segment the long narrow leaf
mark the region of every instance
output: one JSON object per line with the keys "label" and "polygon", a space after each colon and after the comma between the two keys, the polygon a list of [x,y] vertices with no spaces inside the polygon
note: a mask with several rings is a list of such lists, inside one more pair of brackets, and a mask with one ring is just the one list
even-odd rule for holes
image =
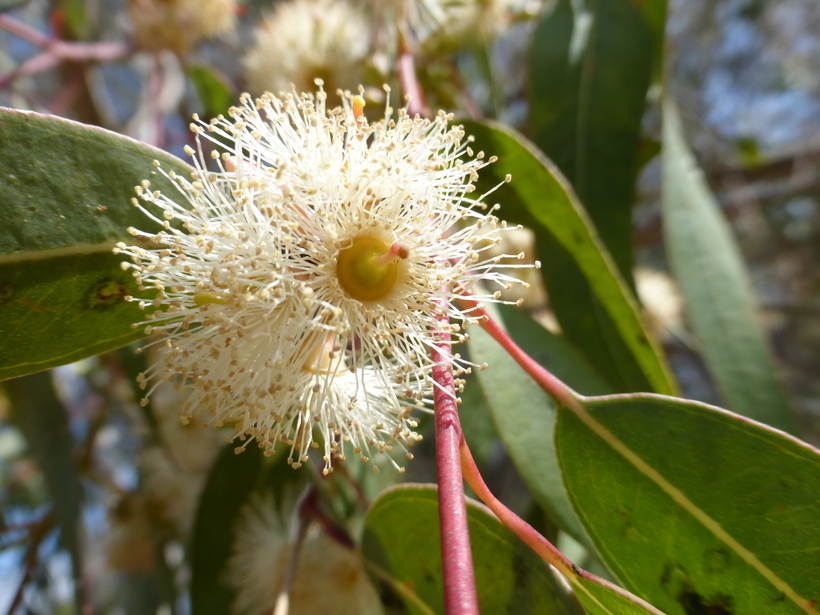
{"label": "long narrow leaf", "polygon": [[738,249],[729,228],[699,171],[685,141],[679,117],[673,103],[664,104],[663,200],[663,222],[665,241],[671,266],[680,283],[686,302],[687,312],[707,365],[727,406],[736,412],[792,433],[796,432],[796,423],[776,375],[776,370],[755,314],[756,302]]}
{"label": "long narrow leaf", "polygon": [[[590,363],[619,390],[646,390],[671,394],[676,388],[662,352],[643,324],[637,304],[628,286],[621,277],[580,204],[564,178],[551,162],[521,135],[511,129],[492,122],[464,122],[467,133],[475,138],[475,147],[498,157],[498,161],[482,170],[482,186],[491,187],[503,181],[507,174],[512,175],[512,182],[501,186],[492,197],[502,203],[502,218],[527,225],[535,231],[540,255],[544,260],[555,255],[541,250],[546,245],[560,245],[577,267],[592,293],[598,298],[601,314],[592,310],[586,302],[575,306],[580,317],[591,321],[604,316],[611,325],[595,343],[600,352],[590,353],[592,345],[582,349]],[[565,289],[571,289],[577,280],[562,279],[552,280],[551,303],[559,301]]]}

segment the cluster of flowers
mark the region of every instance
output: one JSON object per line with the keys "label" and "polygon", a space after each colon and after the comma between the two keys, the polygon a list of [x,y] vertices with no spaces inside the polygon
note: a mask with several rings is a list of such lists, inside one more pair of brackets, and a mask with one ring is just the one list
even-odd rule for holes
{"label": "cluster of flowers", "polygon": [[[253,32],[254,41],[242,59],[246,86],[251,92],[280,91],[294,84],[298,91],[311,90],[314,78],[324,78],[332,95],[338,87],[353,87],[364,80],[389,79],[394,57],[399,49],[409,47],[418,53],[437,55],[460,47],[477,38],[489,39],[509,25],[515,16],[534,14],[541,0],[283,0],[265,15]],[[135,44],[140,48],[153,51],[168,49],[178,54],[188,53],[204,39],[236,35],[240,3],[236,0],[129,0],[128,11]]]}
{"label": "cluster of flowers", "polygon": [[146,311],[145,332],[159,334],[153,343],[163,346],[162,359],[139,377],[149,396],[163,380],[186,390],[183,419],[233,426],[240,449],[252,441],[272,453],[279,442],[290,447],[290,462],[295,468],[305,462],[316,432],[322,435],[325,473],[350,450],[365,461],[398,445],[404,451],[419,439],[411,409],[428,409],[433,389],[431,348],[438,345],[459,372],[471,365],[449,351],[445,337],[461,342],[472,317],[458,302],[469,295],[474,282],[480,279],[490,290],[475,289],[474,301],[499,300],[500,290],[519,282],[503,268],[526,266],[481,254],[498,243],[504,229],[481,199],[471,197],[478,170],[492,161],[472,151],[444,112],[432,120],[412,118],[400,109],[396,118],[388,105],[383,120],[369,124],[363,116],[363,98],[346,94],[340,107],[327,110],[322,87],[316,95],[244,96],[227,119],[192,123],[199,149],[188,148],[196,167],[190,179],[157,168],[177,186],[177,196],[152,191],[148,181],[137,187],[136,206],[163,228],[158,233],[129,229],[136,241],[116,248],[133,259],[122,266],[131,269],[144,296],[136,299]]}
{"label": "cluster of flowers", "polygon": [[324,78],[331,92],[338,88],[353,87],[359,82],[389,79],[397,52],[410,48],[417,55],[431,58],[462,47],[472,41],[491,38],[510,23],[514,14],[536,10],[519,0],[288,0],[277,4],[254,32],[254,43],[243,58],[247,86],[252,92],[279,91],[294,83],[298,89],[310,89],[314,78]]}

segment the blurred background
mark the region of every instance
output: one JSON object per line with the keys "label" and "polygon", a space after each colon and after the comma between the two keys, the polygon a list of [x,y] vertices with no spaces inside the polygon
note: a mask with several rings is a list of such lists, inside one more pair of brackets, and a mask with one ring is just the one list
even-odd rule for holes
{"label": "blurred background", "polygon": [[[209,119],[227,111],[242,91],[314,90],[313,79],[322,78],[329,93],[364,85],[370,112],[380,115],[388,83],[396,106],[408,86],[399,67],[404,57],[412,58],[427,108],[444,108],[463,118],[495,118],[538,141],[531,114],[532,100],[561,77],[534,69],[560,23],[555,16],[567,2],[425,1],[348,2],[192,0],[0,0],[0,105],[59,115],[116,131],[183,157],[192,112]],[[820,135],[820,7],[816,0],[669,0],[666,18],[663,67],[654,66],[639,140],[641,164],[633,210],[635,287],[656,335],[662,341],[685,397],[716,404],[721,401],[689,328],[680,293],[666,261],[661,215],[660,106],[661,76],[680,109],[686,136],[742,251],[779,376],[807,440],[820,443]],[[0,384],[0,613],[190,613],[192,532],[207,541],[206,526],[196,521],[203,490],[225,446],[220,432],[180,426],[173,392],[156,395],[146,409],[136,404],[135,379],[145,360],[129,348]],[[487,480],[498,496],[549,536],[558,535],[525,488],[497,438],[479,388],[467,386],[463,426]],[[429,419],[424,443],[404,476],[386,466],[381,475],[351,463],[348,479],[332,487],[345,520],[355,525],[364,501],[399,480],[435,482]],[[524,307],[555,332],[560,331],[544,288],[534,288]],[[292,500],[309,473],[284,469],[276,487],[282,503]],[[531,239],[523,233],[520,246],[532,253]],[[583,36],[583,21],[576,18],[574,36]]]}

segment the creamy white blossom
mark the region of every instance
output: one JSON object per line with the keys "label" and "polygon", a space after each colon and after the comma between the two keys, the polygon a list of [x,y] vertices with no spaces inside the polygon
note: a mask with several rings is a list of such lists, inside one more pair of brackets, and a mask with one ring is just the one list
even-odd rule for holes
{"label": "creamy white blossom", "polygon": [[[252,439],[271,453],[280,441],[290,447],[292,464],[303,464],[318,432],[323,442],[325,469],[348,449],[366,460],[396,444],[405,449],[419,439],[410,410],[428,407],[433,391],[431,350],[447,332],[458,341],[472,316],[459,303],[478,280],[497,289],[476,292],[475,301],[498,300],[500,291],[518,280],[501,272],[503,255],[484,259],[481,254],[497,243],[503,227],[481,200],[472,196],[478,170],[490,162],[469,150],[461,128],[449,126],[451,118],[442,112],[433,120],[414,118],[386,107],[384,120],[369,124],[363,119],[361,98],[348,95],[342,107],[326,110],[323,90],[316,95],[244,96],[229,118],[192,124],[200,146],[192,179],[167,173],[179,189],[177,195],[151,191],[148,181],[138,188],[135,204],[164,228],[156,233],[131,229],[137,245],[119,245],[145,295],[140,301],[147,313],[146,333],[160,333],[157,343],[165,345],[164,361],[140,378],[144,389],[166,379],[188,389],[183,416],[218,425],[232,424],[243,447]],[[202,138],[217,147],[210,155],[217,170],[208,169]],[[457,354],[450,357],[458,370],[470,368]]]}
{"label": "creamy white blossom", "polygon": [[[377,591],[364,568],[361,558],[355,550],[343,546],[314,526],[308,531],[296,553],[297,561],[293,562],[295,539],[288,530],[289,511],[294,507],[286,502],[278,509],[270,494],[253,496],[241,511],[234,528],[235,534],[224,580],[236,591],[231,611],[239,615],[269,615],[286,598],[288,606],[287,615],[344,615],[354,613],[358,615],[382,615],[384,611]],[[290,567],[294,570],[290,587],[285,587]]]}
{"label": "creamy white blossom", "polygon": [[277,3],[273,12],[264,19],[254,34],[254,43],[243,59],[247,87],[254,93],[287,89],[291,83],[299,91],[311,89],[316,78],[325,79],[330,92],[335,92],[337,87],[352,87],[361,81],[370,48],[371,30],[365,13],[345,0],[289,0]]}

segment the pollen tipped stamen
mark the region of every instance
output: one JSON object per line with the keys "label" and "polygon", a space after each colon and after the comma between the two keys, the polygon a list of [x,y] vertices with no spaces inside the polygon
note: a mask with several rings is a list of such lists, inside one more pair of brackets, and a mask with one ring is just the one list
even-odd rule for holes
{"label": "pollen tipped stamen", "polygon": [[367,125],[367,121],[363,111],[366,104],[364,98],[359,95],[353,97],[352,102],[352,109],[354,117],[357,123],[363,126]]}
{"label": "pollen tipped stamen", "polygon": [[385,254],[372,260],[372,263],[377,266],[385,266],[396,262],[399,260],[404,260],[408,258],[409,254],[409,250],[405,247],[398,243],[394,243]]}

